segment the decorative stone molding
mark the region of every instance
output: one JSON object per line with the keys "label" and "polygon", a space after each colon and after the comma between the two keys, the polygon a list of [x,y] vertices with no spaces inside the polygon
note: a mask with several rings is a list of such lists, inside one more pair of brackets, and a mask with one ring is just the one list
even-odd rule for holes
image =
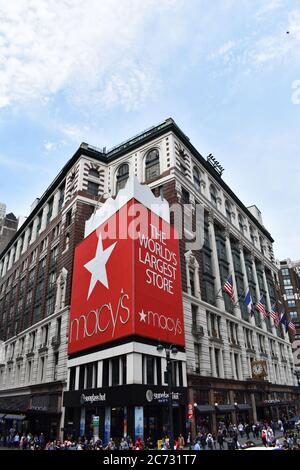
{"label": "decorative stone molding", "polygon": [[215,217],[215,213],[211,208],[208,213],[208,224],[213,224],[214,222]]}
{"label": "decorative stone molding", "polygon": [[63,308],[64,308],[65,304],[66,290],[66,283],[67,279],[68,271],[63,267],[57,279],[56,283],[57,287],[56,296],[55,307],[55,311],[57,311]]}
{"label": "decorative stone molding", "polygon": [[194,269],[198,269],[199,268],[199,264],[198,264],[197,260],[193,254],[191,250],[190,250],[186,252],[184,256],[185,256],[186,263],[188,267],[190,267]]}

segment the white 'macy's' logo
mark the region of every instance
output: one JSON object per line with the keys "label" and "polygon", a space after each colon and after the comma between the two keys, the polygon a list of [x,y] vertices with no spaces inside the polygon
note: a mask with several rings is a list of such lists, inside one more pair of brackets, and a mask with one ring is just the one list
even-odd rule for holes
{"label": "white 'macy's' logo", "polygon": [[151,311],[146,312],[143,308],[138,314],[140,315],[139,321],[144,323],[147,325],[156,327],[174,333],[174,336],[182,334],[182,326],[180,320],[177,318],[166,317],[168,316]]}
{"label": "white 'macy's' logo", "polygon": [[92,274],[90,281],[90,284],[87,298],[89,298],[97,282],[98,281],[104,285],[107,289],[109,288],[108,283],[106,269],[106,264],[117,242],[114,243],[105,250],[103,250],[102,237],[100,232],[95,257],[83,266]]}

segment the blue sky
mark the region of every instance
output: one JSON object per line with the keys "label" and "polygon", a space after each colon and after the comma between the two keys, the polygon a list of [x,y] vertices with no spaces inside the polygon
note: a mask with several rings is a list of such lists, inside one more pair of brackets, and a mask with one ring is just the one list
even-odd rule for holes
{"label": "blue sky", "polygon": [[111,147],[169,116],[173,117],[203,155],[213,154],[226,170],[223,177],[246,205],[256,204],[262,211],[264,223],[275,239],[275,256],[281,258],[300,259],[300,193],[300,2],[294,0],[123,0],[0,0],[0,198],[15,215],[26,215],[32,201],[42,193],[82,141],[101,147]]}

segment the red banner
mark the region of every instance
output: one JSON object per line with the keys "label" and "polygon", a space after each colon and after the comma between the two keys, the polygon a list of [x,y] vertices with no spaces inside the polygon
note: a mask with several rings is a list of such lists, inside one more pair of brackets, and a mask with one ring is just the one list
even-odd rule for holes
{"label": "red banner", "polygon": [[136,201],[132,199],[103,224],[80,243],[75,252],[69,334],[69,353],[73,353],[113,341],[120,338],[135,335],[146,337],[173,344],[184,345],[184,334],[179,245],[174,228],[164,220]]}

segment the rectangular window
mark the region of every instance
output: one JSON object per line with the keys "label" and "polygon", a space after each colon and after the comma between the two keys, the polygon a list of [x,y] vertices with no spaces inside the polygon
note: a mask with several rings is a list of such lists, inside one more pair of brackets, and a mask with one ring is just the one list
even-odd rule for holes
{"label": "rectangular window", "polygon": [[62,320],[60,316],[58,319],[57,317],[56,324],[56,338],[59,340],[61,336],[61,322]]}
{"label": "rectangular window", "polygon": [[96,183],[89,181],[88,182],[87,191],[90,195],[97,196],[98,196],[99,189],[99,185]]}
{"label": "rectangular window", "polygon": [[198,308],[197,306],[192,304],[192,326],[194,329],[197,325]]}
{"label": "rectangular window", "polygon": [[180,361],[178,361],[178,372],[179,384],[177,385],[182,386],[183,386],[183,371],[182,362]]}
{"label": "rectangular window", "polygon": [[102,382],[102,386],[104,387],[109,386],[109,360],[107,359],[106,358],[103,362],[103,367]]}
{"label": "rectangular window", "polygon": [[40,360],[40,381],[42,382],[44,379],[45,359],[45,357],[41,357]]}
{"label": "rectangular window", "polygon": [[220,351],[217,349],[215,349],[215,359],[216,369],[217,377],[220,377]]}
{"label": "rectangular window", "polygon": [[127,382],[127,356],[125,355],[123,356],[122,357],[122,383],[124,386]]}
{"label": "rectangular window", "polygon": [[71,224],[72,214],[72,209],[71,209],[67,212],[66,216],[66,220],[65,225],[67,227]]}
{"label": "rectangular window", "polygon": [[146,383],[149,385],[154,385],[154,357],[150,356],[146,356]]}
{"label": "rectangular window", "polygon": [[70,367],[70,376],[69,389],[70,391],[75,390],[76,374],[76,367],[72,367],[71,369]]}
{"label": "rectangular window", "polygon": [[295,300],[290,300],[286,303],[288,303],[288,307],[291,308],[297,307],[296,306],[296,304]]}
{"label": "rectangular window", "polygon": [[161,385],[162,384],[162,380],[161,375],[162,375],[161,364],[161,358],[157,357],[156,359],[157,371],[157,385]]}
{"label": "rectangular window", "polygon": [[87,378],[86,381],[86,388],[89,389],[93,387],[93,363],[89,363],[91,364],[87,364],[86,369]]}
{"label": "rectangular window", "polygon": [[195,275],[194,270],[189,270],[190,283],[191,295],[194,296],[195,296]]}
{"label": "rectangular window", "polygon": [[197,343],[194,343],[194,347],[195,361],[195,369],[196,373],[200,373],[200,360],[201,349],[200,351],[201,345]]}
{"label": "rectangular window", "polygon": [[84,385],[85,371],[85,366],[83,365],[81,365],[79,371],[79,388],[80,390],[84,389]]}
{"label": "rectangular window", "polygon": [[29,382],[31,381],[32,365],[32,361],[28,361],[27,370],[27,381]]}
{"label": "rectangular window", "polygon": [[119,357],[115,357],[117,358],[113,358],[111,362],[112,364],[112,386],[114,386],[119,385],[120,381],[119,364]]}
{"label": "rectangular window", "polygon": [[291,296],[295,294],[294,293],[293,289],[289,289],[285,288],[285,293],[287,296]]}
{"label": "rectangular window", "polygon": [[183,188],[182,189],[182,196],[181,200],[182,204],[189,204],[190,200],[190,195],[188,191]]}
{"label": "rectangular window", "polygon": [[93,388],[96,388],[98,384],[98,362],[94,362],[93,365]]}
{"label": "rectangular window", "polygon": [[54,355],[54,381],[58,380],[57,379],[58,370],[59,354],[57,351]]}

